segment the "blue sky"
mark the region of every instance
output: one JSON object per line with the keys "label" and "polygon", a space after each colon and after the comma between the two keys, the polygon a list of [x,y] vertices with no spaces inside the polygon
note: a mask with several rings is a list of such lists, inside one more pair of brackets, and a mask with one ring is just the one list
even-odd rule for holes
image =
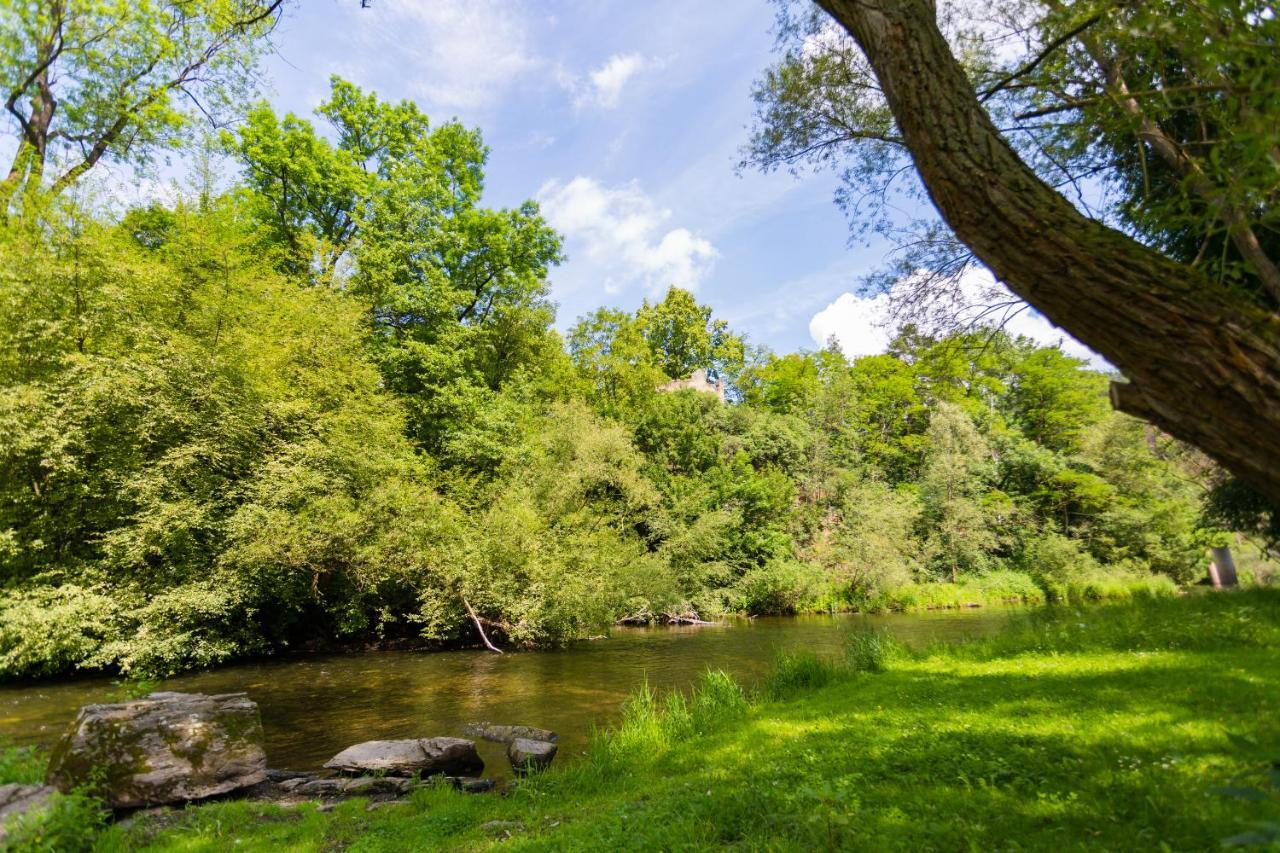
{"label": "blue sky", "polygon": [[[387,100],[412,99],[437,122],[453,118],[481,129],[490,148],[485,204],[508,208],[532,197],[564,238],[568,259],[550,275],[561,330],[600,305],[633,309],[646,297],[659,298],[672,283],[689,289],[749,340],[780,352],[818,348],[834,336],[849,356],[883,351],[892,334],[886,323],[889,296],[859,294],[859,279],[881,265],[891,247],[884,242],[850,245],[848,222],[833,202],[835,175],[737,172],[753,118],[752,83],[774,59],[774,8],[768,0],[644,0],[368,0],[294,0],[276,33],[275,50],[263,63],[265,93],[278,109],[310,118],[336,73]],[[98,179],[123,203],[144,203],[185,172],[184,165],[164,159],[155,178],[103,165]],[[1023,310],[1005,328],[1106,367],[1105,362],[1030,310]],[[965,283],[970,299],[995,285],[980,273]],[[11,154],[15,140],[9,134],[0,139],[0,156]]]}
{"label": "blue sky", "polygon": [[568,260],[550,276],[562,328],[600,304],[632,308],[674,283],[689,288],[753,341],[784,351],[817,345],[809,330],[812,317],[855,287],[859,276],[879,262],[886,247],[849,249],[847,222],[832,202],[835,177],[734,172],[752,117],[751,84],[773,58],[773,8],[767,0],[719,0],[715,2],[500,2],[496,0],[371,0],[371,9],[360,9],[358,0],[310,0],[293,6],[278,32],[276,55],[265,64],[276,107],[306,115],[326,96],[328,75],[334,72],[389,99],[411,98],[435,119],[455,118],[481,129],[491,149],[485,202],[506,207],[534,197],[566,239]]}

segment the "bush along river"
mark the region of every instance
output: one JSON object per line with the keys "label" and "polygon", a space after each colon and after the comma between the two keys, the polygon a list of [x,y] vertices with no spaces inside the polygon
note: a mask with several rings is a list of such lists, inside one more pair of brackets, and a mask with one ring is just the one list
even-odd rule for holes
{"label": "bush along river", "polygon": [[[779,652],[793,648],[832,653],[842,648],[850,632],[872,629],[885,630],[908,645],[918,646],[991,634],[1005,624],[1016,610],[995,609],[877,616],[814,616],[737,619],[711,625],[616,629],[608,639],[581,642],[561,650],[497,654],[481,651],[422,652],[388,651],[289,657],[178,676],[155,683],[153,690],[203,694],[246,693],[260,708],[267,761],[273,768],[316,769],[345,748],[362,741],[464,735],[465,725],[486,721],[543,727],[559,733],[559,760],[570,760],[585,749],[593,729],[616,722],[625,698],[646,682],[657,691],[688,688],[707,668],[723,670],[749,686],[764,675]],[[82,705],[129,699],[121,682],[104,677],[0,687],[0,732],[13,743],[50,747],[62,736]],[[502,776],[508,770],[504,745],[478,742],[488,775]]]}

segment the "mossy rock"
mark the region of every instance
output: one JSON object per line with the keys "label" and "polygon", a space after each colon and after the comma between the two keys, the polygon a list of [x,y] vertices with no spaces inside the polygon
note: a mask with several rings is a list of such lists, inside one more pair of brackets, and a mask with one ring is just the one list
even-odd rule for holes
{"label": "mossy rock", "polygon": [[266,760],[258,706],[243,693],[216,695],[172,693],[154,693],[143,699],[122,703],[85,705],[52,754],[46,781],[64,792],[85,787],[102,797],[111,807],[126,808],[203,799],[259,783],[266,779]]}

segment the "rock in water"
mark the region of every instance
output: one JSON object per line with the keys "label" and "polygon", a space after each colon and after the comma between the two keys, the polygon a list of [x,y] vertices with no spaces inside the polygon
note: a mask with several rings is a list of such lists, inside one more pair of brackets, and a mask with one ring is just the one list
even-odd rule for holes
{"label": "rock in water", "polygon": [[202,799],[259,783],[267,778],[262,728],[257,705],[243,693],[214,695],[163,692],[130,702],[83,706],[69,731],[53,750],[46,782],[65,792],[82,785],[90,785],[114,808],[125,808]]}
{"label": "rock in water", "polygon": [[6,849],[4,841],[10,829],[23,816],[42,811],[48,806],[50,798],[56,791],[53,787],[40,785],[6,784],[0,786],[0,849]]}
{"label": "rock in water", "polygon": [[558,741],[558,734],[552,731],[532,726],[510,725],[498,725],[487,723],[472,723],[463,726],[463,733],[469,736],[500,743],[511,744],[515,739],[522,738],[537,741],[544,741],[554,743]]}
{"label": "rock in water", "polygon": [[517,738],[511,742],[508,748],[508,757],[514,770],[522,774],[530,772],[543,770],[550,765],[557,752],[557,745],[551,742],[521,738]]}
{"label": "rock in water", "polygon": [[332,758],[324,767],[350,773],[384,773],[389,775],[408,776],[418,773],[425,775],[440,774],[459,776],[474,776],[483,770],[484,764],[477,753],[474,741],[449,737],[384,741],[369,741],[349,747]]}

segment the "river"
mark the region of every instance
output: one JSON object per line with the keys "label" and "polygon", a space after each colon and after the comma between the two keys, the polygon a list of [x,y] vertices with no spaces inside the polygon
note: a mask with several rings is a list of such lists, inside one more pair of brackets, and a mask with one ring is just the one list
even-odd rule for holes
{"label": "river", "polygon": [[[958,640],[997,631],[1017,611],[995,609],[877,616],[813,616],[741,619],[705,626],[616,629],[610,638],[583,642],[561,650],[497,654],[479,651],[424,652],[394,651],[287,657],[183,675],[159,682],[155,689],[210,693],[245,692],[260,705],[270,767],[312,770],[342,749],[363,740],[459,735],[462,724],[479,721],[540,726],[560,732],[561,759],[583,752],[593,728],[617,721],[623,700],[646,680],[657,690],[685,689],[707,668],[720,668],[750,685],[761,678],[780,649],[809,649],[819,653],[838,653],[848,632],[872,627],[888,631],[909,645]],[[106,677],[0,686],[0,733],[15,743],[48,745],[55,741],[83,704],[125,699],[121,686]],[[497,746],[482,744],[481,752],[490,770],[500,774],[506,767]]]}

